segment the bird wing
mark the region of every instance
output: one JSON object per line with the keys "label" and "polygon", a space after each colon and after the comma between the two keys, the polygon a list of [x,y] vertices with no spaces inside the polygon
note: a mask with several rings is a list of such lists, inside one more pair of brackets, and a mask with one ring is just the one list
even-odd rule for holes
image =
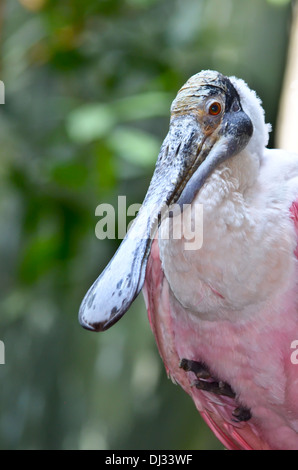
{"label": "bird wing", "polygon": [[[258,427],[253,418],[246,422],[237,423],[232,420],[232,411],[240,405],[233,398],[217,395],[197,389],[193,384],[195,377],[192,372],[186,372],[179,367],[180,360],[177,351],[174,321],[176,317],[174,310],[182,309],[181,305],[173,298],[167,280],[164,275],[161,264],[159,253],[158,241],[154,239],[147,267],[146,276],[143,292],[148,313],[150,324],[156,340],[159,351],[169,377],[178,384],[190,395],[202,417],[223,445],[230,450],[270,450],[269,446],[261,437]],[[298,206],[296,206],[296,216],[298,213]]]}

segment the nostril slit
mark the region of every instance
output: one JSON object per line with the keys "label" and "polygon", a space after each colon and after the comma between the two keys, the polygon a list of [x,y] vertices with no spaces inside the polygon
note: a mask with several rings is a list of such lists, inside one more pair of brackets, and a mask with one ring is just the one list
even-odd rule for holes
{"label": "nostril slit", "polygon": [[181,142],[180,142],[176,150],[175,156],[177,156],[180,150],[181,146]]}

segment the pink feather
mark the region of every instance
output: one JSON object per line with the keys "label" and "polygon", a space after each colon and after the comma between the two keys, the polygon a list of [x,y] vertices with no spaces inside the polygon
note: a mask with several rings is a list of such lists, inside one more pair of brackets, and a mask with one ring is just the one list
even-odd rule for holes
{"label": "pink feather", "polygon": [[[154,240],[147,268],[145,284],[143,290],[151,328],[155,336],[160,355],[164,363],[168,376],[182,387],[192,398],[196,407],[207,424],[225,447],[231,450],[269,450],[279,447],[274,445],[274,441],[279,437],[274,428],[283,425],[283,420],[277,417],[273,405],[263,412],[265,423],[259,418],[254,416],[247,422],[237,423],[232,420],[232,412],[239,404],[232,398],[220,396],[214,397],[211,393],[202,391],[193,386],[195,376],[192,372],[187,373],[178,366],[182,357],[178,350],[183,350],[183,354],[189,359],[199,360],[205,358],[205,352],[201,350],[202,344],[199,337],[200,333],[195,322],[184,314],[184,310],[171,293],[169,286],[162,269],[159,253],[158,241]],[[298,319],[296,302],[297,296],[297,291],[288,293],[288,301],[285,305],[285,314],[287,314],[287,322],[291,327],[277,329],[273,326],[267,333],[267,343],[272,340],[275,348],[281,347],[280,353],[283,357],[280,373],[281,381],[285,378],[288,382],[286,388],[288,394],[281,408],[281,414],[288,408],[288,413],[295,413],[298,420],[298,401],[292,389],[298,381],[298,367],[290,363],[289,359],[290,351],[289,347],[291,339],[298,335]],[[290,210],[290,215],[294,222],[296,233],[298,238],[298,202],[294,202]],[[289,448],[298,448],[298,433],[294,438],[292,429],[289,429]],[[256,387],[255,392],[263,395],[267,393],[266,387]],[[252,409],[261,405],[258,395],[252,402]],[[231,326],[226,329],[226,334],[240,334]],[[288,347],[286,356],[281,345],[282,340]],[[294,328],[294,337],[290,334],[291,328]],[[294,254],[298,256],[298,247]],[[214,354],[221,353],[215,349]],[[283,443],[280,448],[286,448]],[[217,325],[217,330],[222,326]],[[244,341],[248,337],[244,335]]]}

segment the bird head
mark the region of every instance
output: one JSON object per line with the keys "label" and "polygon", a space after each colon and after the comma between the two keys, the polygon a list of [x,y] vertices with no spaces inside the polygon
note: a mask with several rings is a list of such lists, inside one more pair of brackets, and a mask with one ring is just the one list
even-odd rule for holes
{"label": "bird head", "polygon": [[[80,307],[79,320],[82,326],[93,331],[101,331],[107,329],[122,317],[142,288],[144,281],[151,244],[163,215],[172,204],[190,204],[209,176],[219,164],[239,153],[248,145],[254,134],[253,116],[257,123],[263,119],[260,104],[255,112],[254,102],[250,110],[251,96],[250,91],[244,82],[229,78],[215,71],[203,71],[190,78],[180,90],[171,107],[171,117],[169,131],[161,147],[153,176],[142,206],[130,229],[110,263],[88,291]],[[258,99],[253,95],[256,104]]]}

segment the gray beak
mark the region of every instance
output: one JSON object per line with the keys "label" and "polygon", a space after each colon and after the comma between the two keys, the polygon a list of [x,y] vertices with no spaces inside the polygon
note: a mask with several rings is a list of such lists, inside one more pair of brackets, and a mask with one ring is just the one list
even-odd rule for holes
{"label": "gray beak", "polygon": [[152,242],[156,234],[159,222],[170,205],[174,203],[184,204],[191,203],[193,199],[215,167],[226,159],[240,152],[247,144],[252,134],[253,129],[250,119],[240,107],[234,112],[231,105],[226,111],[217,130],[211,135],[206,133],[197,118],[192,112],[173,116],[170,125],[169,131],[162,145],[150,185],[142,206],[130,229],[109,264],[88,291],[81,305],[79,313],[79,322],[84,328],[94,331],[102,331],[107,329],[115,323],[123,316],[139,293],[143,286],[145,278],[147,261],[149,256]]}

